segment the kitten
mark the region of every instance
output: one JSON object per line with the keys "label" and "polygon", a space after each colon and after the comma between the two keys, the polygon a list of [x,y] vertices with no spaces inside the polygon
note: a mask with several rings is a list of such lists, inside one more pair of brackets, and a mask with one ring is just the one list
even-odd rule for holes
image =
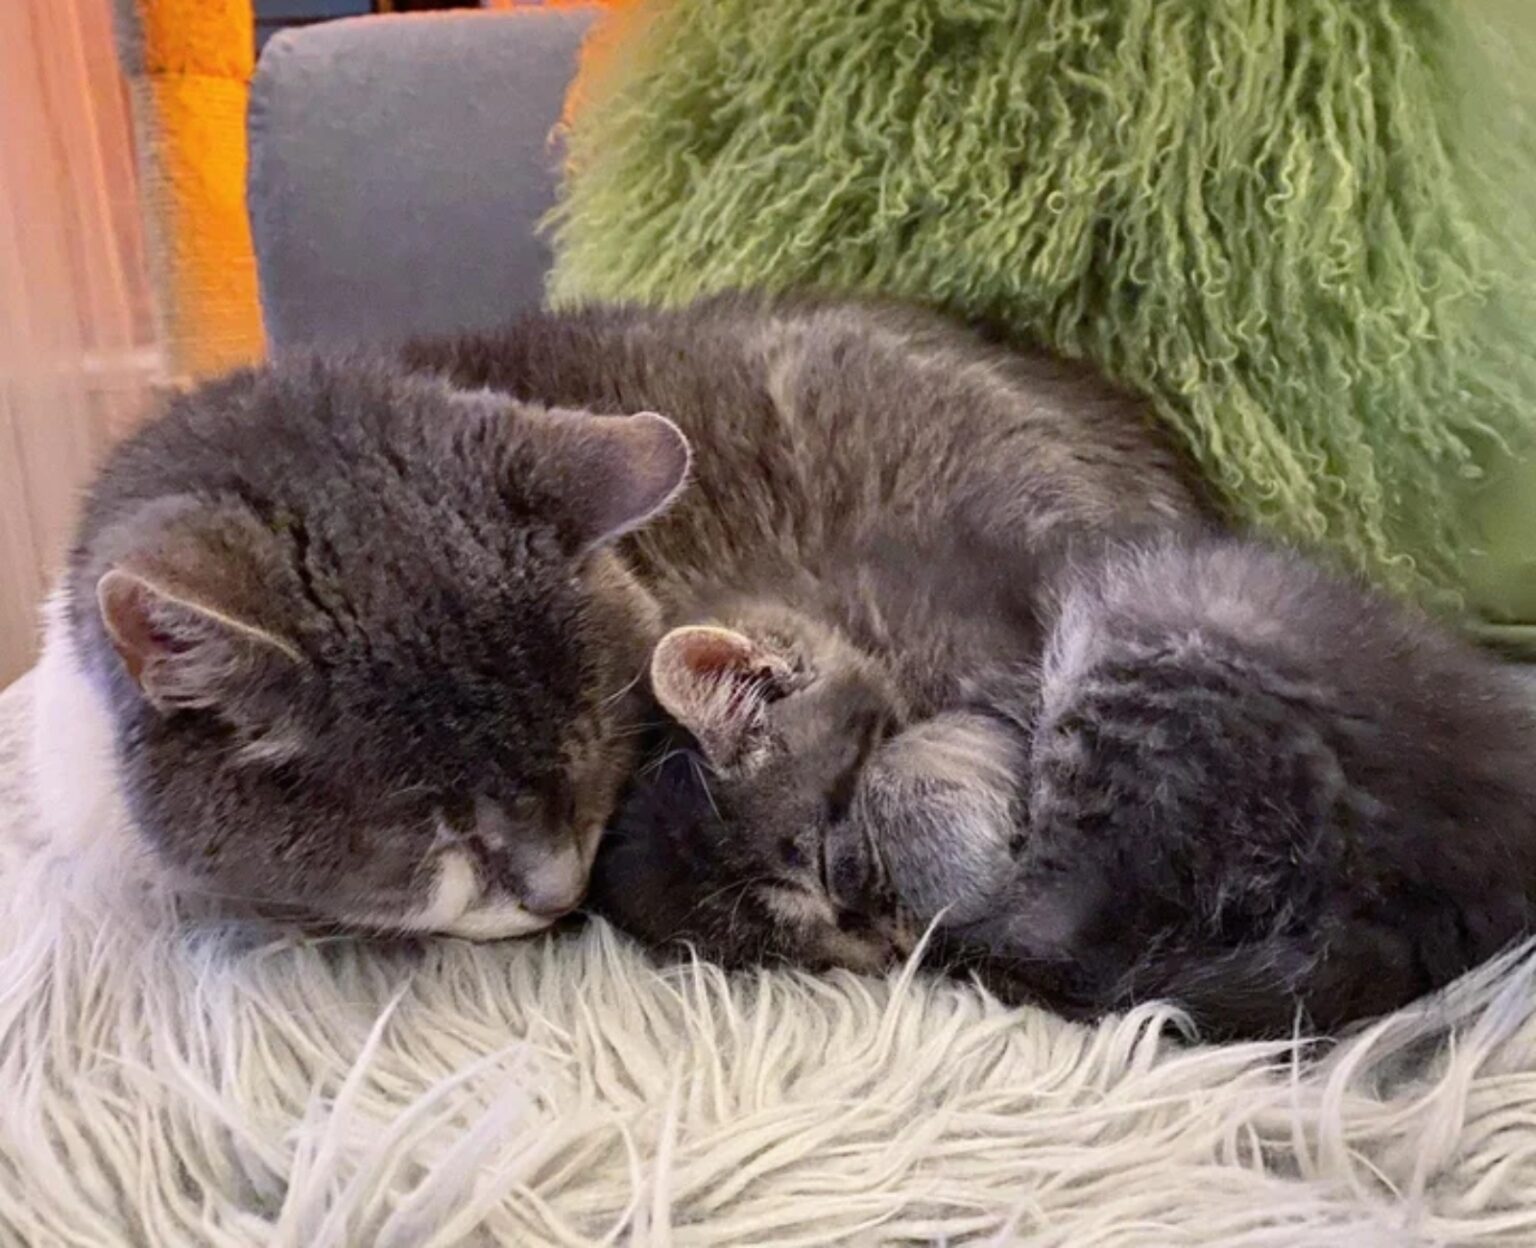
{"label": "kitten", "polygon": [[[348,922],[493,937],[540,927],[579,896],[597,833],[634,758],[647,656],[663,628],[710,587],[800,581],[822,593],[839,577],[841,552],[874,536],[905,550],[931,532],[984,534],[1008,567],[1059,529],[1099,531],[1124,521],[1165,522],[1203,510],[1185,467],[1141,406],[1077,367],[993,346],[941,318],[899,306],[739,296],[670,311],[610,307],[526,316],[501,333],[419,342],[377,357],[278,363],[196,389],[111,457],[87,506],[49,640],[44,704],[93,707],[93,740],[113,739],[112,780],[159,859],[206,888]],[[38,734],[45,806],[80,830],[100,826],[79,800],[78,727],[49,712]],[[949,695],[910,681],[916,711]]]}
{"label": "kitten", "polygon": [[826,621],[804,613],[768,632],[742,612],[668,633],[651,660],[656,698],[688,733],[637,780],[599,856],[593,904],[653,943],[685,942],[732,963],[775,957],[811,965],[877,966],[910,948],[914,933],[937,921],[937,959],[977,970],[1002,993],[1087,1017],[1159,996],[1185,1004],[1211,1036],[1287,1034],[1299,1019],[1324,1031],[1389,1010],[1444,984],[1531,930],[1536,868],[1536,711],[1510,674],[1407,609],[1251,540],[1190,534],[1075,545],[1033,570],[1044,650],[1033,671],[1013,662],[971,674],[968,697],[930,717],[907,720],[888,674]]}

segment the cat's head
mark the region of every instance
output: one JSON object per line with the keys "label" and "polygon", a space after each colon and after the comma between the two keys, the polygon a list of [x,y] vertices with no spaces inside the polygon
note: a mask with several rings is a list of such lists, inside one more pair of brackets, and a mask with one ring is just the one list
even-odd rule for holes
{"label": "cat's head", "polygon": [[580,902],[600,831],[633,764],[636,694],[658,626],[655,605],[610,549],[616,538],[661,511],[684,485],[690,453],[679,430],[657,414],[611,417],[538,409],[366,364],[306,362],[263,369],[193,391],[112,459],[94,493],[72,583],[75,619],[116,711],[125,792],[149,842],[180,875],[210,892],[367,927],[494,938],[540,929]]}
{"label": "cat's head", "polygon": [[712,623],[675,629],[658,643],[650,665],[653,695],[678,728],[664,729],[659,749],[639,770],[602,845],[594,875],[592,909],[653,945],[691,945],[700,955],[730,966],[781,960],[813,968],[844,966],[868,971],[889,964],[909,949],[911,933],[878,885],[869,845],[848,817],[855,785],[870,753],[899,722],[902,702],[884,670],[837,632],[788,609],[748,605]]}

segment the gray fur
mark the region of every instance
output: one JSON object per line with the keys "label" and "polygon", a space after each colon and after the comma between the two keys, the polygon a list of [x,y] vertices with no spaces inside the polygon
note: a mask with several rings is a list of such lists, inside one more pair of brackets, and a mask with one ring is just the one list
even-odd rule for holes
{"label": "gray fur", "polygon": [[[1093,532],[1124,516],[1157,523],[1198,509],[1183,467],[1139,406],[1075,367],[994,347],[945,320],[905,307],[735,297],[672,312],[617,308],[528,316],[499,334],[414,343],[384,356],[285,361],[198,388],[113,454],[90,496],[64,588],[77,648],[112,705],[127,796],[148,840],[168,862],[213,890],[322,916],[383,923],[421,904],[444,852],[473,852],[479,886],[529,903],[541,862],[606,819],[634,756],[646,656],[662,625],[696,615],[725,592],[796,581],[807,601],[850,589],[857,643],[902,660],[903,714],[949,698],[920,648],[902,647],[888,597],[841,584],[847,552],[876,540],[912,552],[932,533],[986,535],[1012,561],[1065,525]],[[687,457],[665,420],[592,420],[657,410],[681,427],[694,449],[691,486],[667,509]]]}

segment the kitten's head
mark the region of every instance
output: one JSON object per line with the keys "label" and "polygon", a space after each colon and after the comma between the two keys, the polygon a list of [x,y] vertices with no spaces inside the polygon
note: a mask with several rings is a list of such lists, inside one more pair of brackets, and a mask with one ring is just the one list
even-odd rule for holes
{"label": "kitten's head", "polygon": [[651,682],[657,701],[683,731],[665,731],[658,754],[640,768],[599,851],[591,907],[652,945],[690,944],[700,955],[731,966],[782,960],[814,968],[842,965],[868,971],[888,964],[910,947],[909,933],[877,886],[870,848],[848,817],[853,790],[868,755],[898,723],[902,704],[885,672],[838,633],[790,610],[748,604],[718,622],[676,629],[662,638],[651,659]]}
{"label": "kitten's head", "polygon": [[634,694],[657,630],[655,605],[609,549],[615,538],[663,509],[684,484],[689,449],[675,426],[655,414],[611,418],[539,409],[356,362],[284,364],[196,390],[114,456],[94,491],[71,584],[77,633],[106,683],[116,715],[126,792],[146,836],[165,861],[206,890],[340,922],[492,938],[539,929],[579,903],[601,828],[633,763]]}

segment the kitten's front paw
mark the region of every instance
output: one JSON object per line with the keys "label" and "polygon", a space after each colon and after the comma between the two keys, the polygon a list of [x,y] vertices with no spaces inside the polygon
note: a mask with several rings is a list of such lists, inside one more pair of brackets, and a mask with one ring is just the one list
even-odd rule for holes
{"label": "kitten's front paw", "polygon": [[944,924],[969,922],[985,912],[1014,875],[1014,850],[1023,818],[1017,785],[1026,761],[1022,739],[1000,720],[967,712],[951,712],[914,726],[885,743],[871,760],[861,781],[850,823],[866,831],[895,900],[921,923],[942,915]]}
{"label": "kitten's front paw", "polygon": [[830,829],[824,845],[824,872],[826,889],[833,902],[841,911],[871,916],[888,914],[894,910],[894,897],[889,888],[867,826],[858,818],[847,818]]}

